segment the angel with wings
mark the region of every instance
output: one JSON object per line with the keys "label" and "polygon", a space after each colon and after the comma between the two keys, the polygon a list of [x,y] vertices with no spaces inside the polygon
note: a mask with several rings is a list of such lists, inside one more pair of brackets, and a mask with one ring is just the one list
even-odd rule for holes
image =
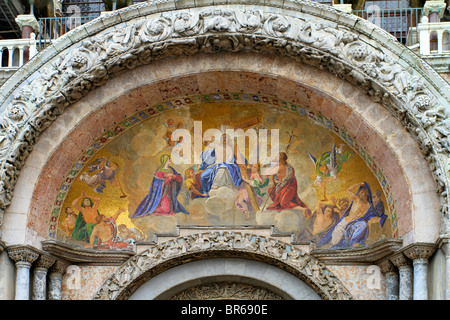
{"label": "angel with wings", "polygon": [[80,180],[85,182],[89,187],[93,188],[93,191],[97,193],[103,193],[103,191],[106,187],[106,183],[108,180],[111,184],[120,188],[121,194],[120,198],[128,197],[123,190],[123,189],[117,176],[119,170],[119,166],[105,157],[94,160],[95,161],[89,165],[89,173],[95,172],[92,176],[85,172],[80,175]]}
{"label": "angel with wings", "polygon": [[314,183],[320,187],[323,191],[323,197],[322,201],[327,201],[326,192],[326,183],[328,183],[337,180],[337,175],[341,170],[344,162],[347,162],[351,157],[351,152],[343,152],[342,147],[338,148],[337,149],[334,143],[331,151],[323,153],[317,160],[310,152],[309,154],[311,159],[314,164],[314,169],[316,174],[316,178]]}

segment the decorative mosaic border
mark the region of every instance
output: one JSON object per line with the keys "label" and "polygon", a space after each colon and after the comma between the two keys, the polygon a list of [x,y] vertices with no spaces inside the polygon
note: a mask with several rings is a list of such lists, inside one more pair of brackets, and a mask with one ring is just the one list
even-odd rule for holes
{"label": "decorative mosaic border", "polygon": [[56,199],[52,207],[49,222],[48,235],[50,239],[56,239],[59,217],[66,197],[72,184],[76,181],[78,175],[93,157],[99,151],[116,137],[133,127],[147,120],[161,115],[175,108],[194,105],[200,103],[225,102],[242,102],[263,104],[296,114],[308,119],[315,124],[319,125],[328,129],[347,143],[364,161],[372,173],[374,174],[381,186],[387,202],[387,206],[391,215],[393,238],[398,238],[398,217],[395,200],[392,193],[392,189],[383,172],[374,159],[358,141],[352,137],[344,130],[318,112],[312,110],[306,106],[302,106],[271,96],[259,94],[245,93],[215,93],[211,94],[198,94],[165,101],[159,104],[152,106],[147,105],[145,109],[141,110],[105,131],[102,136],[96,139],[93,144],[84,151],[72,167],[68,174],[64,177],[63,182],[57,193]]}

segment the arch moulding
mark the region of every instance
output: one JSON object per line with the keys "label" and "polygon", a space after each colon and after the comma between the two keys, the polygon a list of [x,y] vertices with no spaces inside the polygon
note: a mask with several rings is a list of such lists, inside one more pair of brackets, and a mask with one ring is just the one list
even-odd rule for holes
{"label": "arch moulding", "polygon": [[348,300],[353,298],[348,290],[341,282],[325,265],[303,251],[279,240],[271,237],[264,237],[255,234],[231,231],[214,230],[209,232],[195,233],[159,243],[132,257],[123,264],[107,279],[94,296],[94,300],[123,300],[131,296],[140,286],[153,277],[170,268],[189,262],[211,258],[242,258],[264,262],[289,272],[312,288],[324,300]]}
{"label": "arch moulding", "polygon": [[243,1],[230,1],[230,5],[217,5],[212,9],[213,0],[202,5],[186,4],[182,6],[177,2],[149,2],[137,5],[103,16],[68,33],[38,55],[15,74],[4,84],[0,98],[1,107],[0,184],[0,223],[2,223],[4,210],[10,205],[17,180],[27,158],[40,135],[67,109],[95,89],[103,86],[114,77],[138,66],[152,64],[165,58],[224,53],[247,53],[286,57],[293,62],[310,65],[356,86],[391,113],[415,139],[431,170],[440,200],[443,223],[441,234],[448,234],[448,180],[450,146],[449,97],[444,93],[450,91],[449,85],[425,63],[379,28],[362,19],[307,1],[284,1],[281,6],[259,4],[245,5]]}

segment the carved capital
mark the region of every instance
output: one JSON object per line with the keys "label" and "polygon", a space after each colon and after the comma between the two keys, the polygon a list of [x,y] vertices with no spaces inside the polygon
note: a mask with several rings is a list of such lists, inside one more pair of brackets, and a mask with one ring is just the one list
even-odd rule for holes
{"label": "carved capital", "polygon": [[412,244],[408,246],[404,249],[404,252],[407,257],[412,260],[428,260],[429,257],[434,253],[436,249],[436,245],[431,243],[415,243],[417,244]]}
{"label": "carved capital", "polygon": [[15,19],[16,23],[18,24],[21,29],[25,26],[30,26],[33,30],[35,33],[39,33],[39,24],[35,16],[31,14],[26,14],[22,15],[18,15]]}
{"label": "carved capital", "polygon": [[435,12],[439,14],[440,19],[442,19],[445,12],[446,4],[444,0],[436,0],[432,1],[426,1],[424,6],[423,9],[423,15],[428,17],[430,13]]}
{"label": "carved capital", "polygon": [[385,274],[395,272],[396,270],[396,268],[393,263],[389,259],[385,259],[377,264],[381,271],[381,272]]}
{"label": "carved capital", "polygon": [[47,254],[44,253],[40,255],[40,256],[35,263],[35,268],[38,269],[47,271],[55,262],[56,260],[55,258]]}
{"label": "carved capital", "polygon": [[406,267],[411,267],[411,261],[401,252],[399,252],[391,257],[390,260],[393,264],[395,266],[399,268]]}
{"label": "carved capital", "polygon": [[69,263],[64,261],[58,260],[57,259],[51,267],[50,266],[49,272],[52,274],[56,274],[61,276],[64,275],[67,269],[70,265]]}
{"label": "carved capital", "polygon": [[31,247],[27,246],[22,246],[16,245],[18,246],[11,246],[6,249],[9,257],[14,261],[15,261],[16,265],[20,265],[31,266],[31,264],[39,258],[39,254],[37,250]]}

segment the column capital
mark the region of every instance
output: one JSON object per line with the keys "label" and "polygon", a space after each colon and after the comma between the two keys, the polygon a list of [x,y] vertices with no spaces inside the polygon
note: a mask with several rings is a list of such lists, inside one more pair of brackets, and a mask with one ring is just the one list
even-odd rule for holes
{"label": "column capital", "polygon": [[439,18],[442,19],[445,12],[446,4],[444,0],[431,0],[433,1],[427,0],[429,1],[426,1],[424,6],[423,9],[423,15],[428,17],[430,13],[435,12],[439,14]]}
{"label": "column capital", "polygon": [[39,33],[39,23],[35,16],[32,14],[25,14],[21,15],[18,15],[15,19],[16,22],[20,28],[22,30],[24,26],[28,26],[32,28],[34,33]]}
{"label": "column capital", "polygon": [[17,245],[13,245],[6,248],[9,257],[17,264],[22,264],[31,266],[31,264],[39,258],[39,254],[38,250],[32,247],[28,246]]}
{"label": "column capital", "polygon": [[378,267],[380,268],[381,272],[385,274],[394,272],[396,271],[396,267],[394,265],[391,260],[387,259],[386,259],[377,263]]}
{"label": "column capital", "polygon": [[398,268],[405,267],[411,267],[411,261],[402,253],[404,252],[399,252],[391,256],[390,260],[393,264],[395,266]]}
{"label": "column capital", "polygon": [[35,264],[35,268],[38,269],[44,270],[47,271],[55,262],[56,260],[57,259],[46,253],[42,253],[36,261]]}
{"label": "column capital", "polygon": [[52,266],[50,268],[50,273],[55,274],[64,275],[67,269],[70,265],[68,262],[60,260],[56,260]]}
{"label": "column capital", "polygon": [[436,249],[436,245],[432,243],[415,243],[405,247],[403,251],[406,256],[410,259],[413,260],[428,260],[429,257],[434,253]]}

